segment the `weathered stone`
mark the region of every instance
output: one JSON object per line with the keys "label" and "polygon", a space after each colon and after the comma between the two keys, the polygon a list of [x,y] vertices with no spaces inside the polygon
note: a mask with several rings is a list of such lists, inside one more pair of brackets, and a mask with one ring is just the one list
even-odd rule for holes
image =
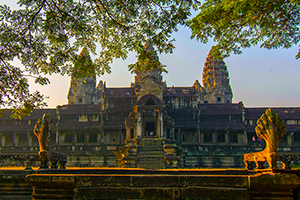
{"label": "weathered stone", "polygon": [[98,199],[96,200],[105,199],[143,199],[143,189],[141,188],[137,188],[121,187],[117,188],[107,187],[89,187],[87,188],[75,188],[74,191],[74,200],[79,200],[84,198],[89,199]]}
{"label": "weathered stone", "polygon": [[186,180],[187,186],[199,186],[218,187],[223,187],[242,188],[247,188],[248,183],[248,179],[247,176],[224,176],[212,175],[206,176],[200,175],[198,176],[186,176]]}
{"label": "weathered stone", "polygon": [[88,175],[90,176],[80,175],[82,176],[77,176],[75,177],[76,181],[76,187],[127,187],[130,185],[130,181],[131,177],[128,175]]}
{"label": "weathered stone", "polygon": [[167,175],[169,176],[153,175],[142,175],[140,176],[132,176],[131,186],[134,187],[154,187],[152,186],[161,187],[181,187],[184,185],[183,178],[184,177],[177,176]]}
{"label": "weathered stone", "polygon": [[279,142],[284,136],[286,133],[286,127],[283,120],[281,119],[279,115],[274,113],[274,111],[269,108],[266,111],[257,122],[257,125],[255,129],[256,133],[258,137],[264,139],[266,143],[266,147],[263,151],[254,153],[249,153],[244,155],[244,161],[247,168],[249,165],[249,161],[252,162],[256,162],[256,165],[258,169],[264,168],[263,167],[263,165],[265,161],[267,161],[270,169],[275,169],[276,167],[279,155],[277,153]]}
{"label": "weathered stone", "polygon": [[25,177],[25,181],[35,187],[42,188],[74,188],[75,184],[75,175],[61,174],[62,175],[56,174],[57,175],[47,174],[49,175],[41,174],[31,174],[33,175],[28,175]]}
{"label": "weathered stone", "polygon": [[207,199],[207,198],[211,200],[222,200],[222,199],[226,200],[230,199],[231,200],[250,200],[250,195],[248,190],[246,189],[229,188],[215,187],[190,187],[188,188],[182,188],[181,191],[181,198],[179,199]]}
{"label": "weathered stone", "polygon": [[265,173],[263,174],[259,174],[251,176],[249,176],[249,190],[251,195],[251,199],[265,199],[286,200],[291,200],[293,199],[293,195],[292,190],[300,186],[300,179],[296,174],[286,173]]}
{"label": "weathered stone", "polygon": [[171,199],[175,200],[176,199],[180,199],[180,189],[176,188],[171,188],[171,187],[169,188],[145,188],[144,193],[144,199],[169,199],[167,200]]}

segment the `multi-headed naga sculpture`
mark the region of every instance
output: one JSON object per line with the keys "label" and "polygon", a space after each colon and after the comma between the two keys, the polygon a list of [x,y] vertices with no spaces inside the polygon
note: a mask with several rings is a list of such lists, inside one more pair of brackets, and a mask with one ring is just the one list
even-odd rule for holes
{"label": "multi-headed naga sculpture", "polygon": [[49,113],[45,113],[42,118],[38,120],[34,128],[34,133],[38,139],[40,151],[41,152],[50,150],[49,143],[50,135],[50,131],[52,124],[52,117]]}
{"label": "multi-headed naga sculpture", "polygon": [[60,168],[63,169],[65,168],[65,164],[67,161],[67,155],[63,153],[59,153],[54,151],[50,151],[50,144],[49,146],[50,140],[50,130],[53,122],[52,117],[49,113],[45,113],[42,118],[38,120],[34,128],[34,133],[38,139],[40,152],[39,150],[39,155],[41,163],[40,169],[48,169],[48,162],[50,158],[50,160],[52,164],[51,168],[57,168],[57,161],[60,160]]}
{"label": "multi-headed naga sculpture", "polygon": [[258,169],[262,169],[265,162],[267,160],[270,169],[276,169],[276,164],[278,160],[279,155],[277,153],[279,142],[284,136],[286,133],[286,127],[283,120],[280,118],[279,114],[275,114],[273,110],[269,108],[265,112],[258,120],[255,130],[258,137],[264,139],[266,143],[266,146],[264,150],[260,152],[250,153],[244,155],[244,161],[247,169],[252,169],[252,163],[255,162]]}

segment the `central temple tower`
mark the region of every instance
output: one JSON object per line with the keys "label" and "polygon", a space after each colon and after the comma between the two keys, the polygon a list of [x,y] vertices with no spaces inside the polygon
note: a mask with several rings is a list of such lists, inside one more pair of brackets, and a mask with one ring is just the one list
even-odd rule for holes
{"label": "central temple tower", "polygon": [[203,86],[206,92],[206,94],[204,97],[204,103],[232,103],[232,98],[233,96],[231,87],[229,83],[229,77],[227,69],[227,67],[222,59],[218,59],[214,57],[212,52],[214,47],[212,47],[206,59],[205,65],[204,65],[202,78],[203,82]]}

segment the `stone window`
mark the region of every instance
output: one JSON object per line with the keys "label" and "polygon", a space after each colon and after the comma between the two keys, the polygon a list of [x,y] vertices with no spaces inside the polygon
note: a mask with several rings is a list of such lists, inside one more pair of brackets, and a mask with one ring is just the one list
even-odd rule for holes
{"label": "stone window", "polygon": [[64,143],[72,143],[72,134],[70,133],[68,134],[66,134],[64,138]]}
{"label": "stone window", "polygon": [[89,136],[89,141],[88,139],[89,143],[97,143],[97,134],[95,133],[90,133]]}
{"label": "stone window", "polygon": [[204,143],[211,143],[213,141],[212,138],[212,133],[204,133]]}
{"label": "stone window", "polygon": [[79,104],[82,104],[83,102],[82,98],[79,98],[78,100]]}
{"label": "stone window", "polygon": [[217,135],[217,142],[220,143],[224,143],[225,141],[225,134],[222,132],[218,132]]}
{"label": "stone window", "polygon": [[84,143],[84,133],[79,133],[77,134],[76,135],[77,141],[75,142],[80,143]]}
{"label": "stone window", "polygon": [[13,144],[13,133],[7,133],[2,135],[4,136],[2,137],[3,141],[2,142],[3,146],[12,146]]}
{"label": "stone window", "polygon": [[20,133],[16,134],[16,145],[19,146],[26,146],[27,144],[27,137],[26,133]]}
{"label": "stone window", "polygon": [[221,97],[217,97],[217,102],[220,103],[221,103]]}
{"label": "stone window", "polygon": [[230,135],[230,142],[233,143],[237,143],[238,141],[237,133],[235,132],[231,132]]}

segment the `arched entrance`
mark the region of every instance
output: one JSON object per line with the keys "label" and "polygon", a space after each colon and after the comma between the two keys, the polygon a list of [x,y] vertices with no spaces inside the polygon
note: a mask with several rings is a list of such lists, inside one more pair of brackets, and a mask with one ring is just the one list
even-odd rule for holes
{"label": "arched entrance", "polygon": [[145,137],[157,137],[156,123],[153,121],[146,121],[144,126],[145,128]]}

